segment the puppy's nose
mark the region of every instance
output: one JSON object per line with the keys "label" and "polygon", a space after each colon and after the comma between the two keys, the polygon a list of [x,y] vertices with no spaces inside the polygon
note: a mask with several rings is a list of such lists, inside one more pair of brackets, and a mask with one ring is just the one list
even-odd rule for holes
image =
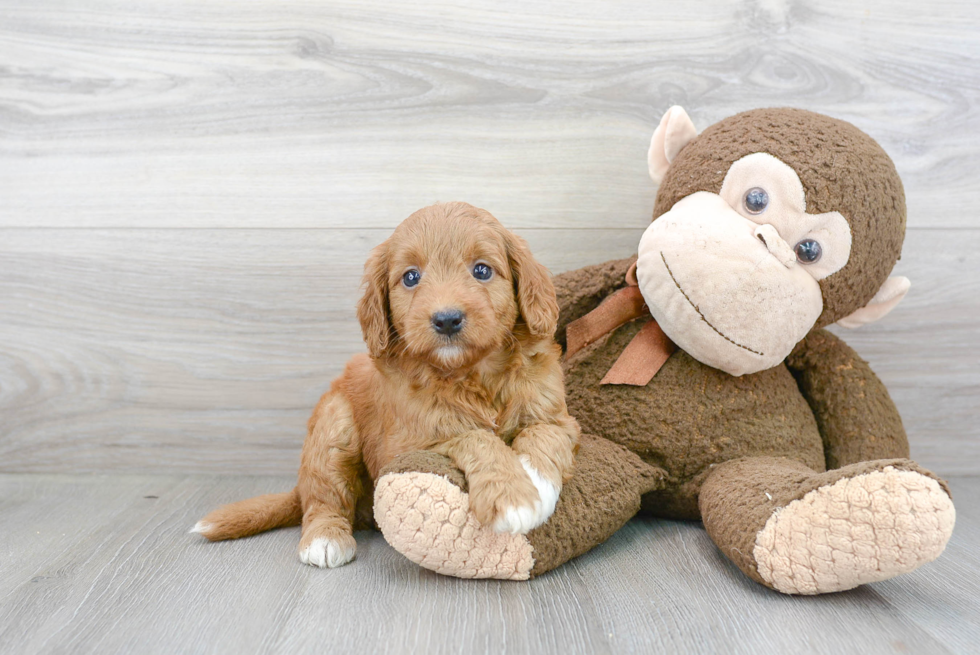
{"label": "puppy's nose", "polygon": [[465,318],[465,314],[461,311],[457,309],[444,310],[434,313],[431,318],[431,322],[436,332],[440,334],[450,336],[459,332],[462,328]]}

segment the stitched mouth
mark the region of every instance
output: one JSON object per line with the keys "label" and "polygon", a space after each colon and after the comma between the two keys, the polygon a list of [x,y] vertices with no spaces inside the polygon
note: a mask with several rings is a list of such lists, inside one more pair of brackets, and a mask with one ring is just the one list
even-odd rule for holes
{"label": "stitched mouth", "polygon": [[677,288],[683,296],[697,313],[703,322],[716,333],[727,341],[740,348],[757,355],[764,356],[763,353],[754,350],[735,341],[723,333],[708,321],[697,305],[691,299],[686,292],[682,288],[671,270],[662,251],[661,257],[669,275]]}

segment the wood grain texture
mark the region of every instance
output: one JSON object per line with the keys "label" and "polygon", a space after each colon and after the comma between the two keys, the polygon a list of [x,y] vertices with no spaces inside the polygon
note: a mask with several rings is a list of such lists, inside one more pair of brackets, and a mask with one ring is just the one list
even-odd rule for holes
{"label": "wood grain texture", "polygon": [[309,410],[351,353],[363,350],[353,311],[363,257],[409,212],[437,200],[464,199],[486,208],[527,237],[540,259],[557,272],[631,253],[650,215],[656,190],[644,171],[647,141],[662,112],[675,102],[685,105],[700,128],[752,106],[801,106],[850,120],[877,138],[894,158],[907,186],[910,228],[900,271],[914,279],[911,297],[880,325],[844,335],[884,378],[904,416],[917,460],[945,475],[980,472],[980,295],[980,270],[971,261],[980,246],[980,113],[980,8],[971,0],[943,0],[926,11],[912,0],[833,0],[810,6],[779,0],[708,1],[693,9],[681,3],[500,2],[491,7],[464,0],[426,3],[362,2],[139,3],[0,0],[0,471],[131,471],[293,474]]}
{"label": "wood grain texture", "polygon": [[951,483],[961,513],[947,552],[936,562],[906,576],[843,593],[819,597],[787,597],[748,580],[716,550],[699,524],[636,518],[600,548],[532,582],[470,581],[444,577],[422,570],[390,548],[378,533],[357,532],[358,554],[354,563],[333,571],[303,566],[295,555],[299,529],[280,530],[248,539],[211,544],[185,530],[214,505],[289,486],[290,478],[118,476],[95,477],[0,474],[0,555],[0,642],[9,653],[229,653],[461,653],[497,652],[580,653],[718,652],[758,655],[770,653],[971,653],[980,638],[980,601],[973,591],[980,580],[975,544],[980,537],[980,478],[956,478]]}
{"label": "wood grain texture", "polygon": [[764,106],[800,106],[850,120],[879,140],[895,159],[909,191],[911,225],[977,227],[980,114],[980,47],[977,43],[978,10],[974,0],[944,0],[925,11],[912,0],[831,0],[817,5],[779,0],[709,0],[694,9],[682,3],[549,1],[403,3],[390,1],[208,3],[120,3],[109,0],[5,0],[0,6],[0,131],[3,226],[191,227],[206,226],[393,226],[407,211],[440,200],[464,199],[520,221],[519,226],[642,226],[651,212],[654,189],[646,175],[645,154],[651,131],[669,105],[684,104],[701,129],[738,110]]}

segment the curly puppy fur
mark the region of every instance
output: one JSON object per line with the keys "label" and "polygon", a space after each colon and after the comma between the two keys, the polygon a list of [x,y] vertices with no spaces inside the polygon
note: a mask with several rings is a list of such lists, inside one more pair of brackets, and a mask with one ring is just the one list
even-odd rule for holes
{"label": "curly puppy fur", "polygon": [[[526,532],[548,519],[563,482],[570,478],[580,430],[566,408],[558,345],[553,340],[559,314],[550,273],[533,258],[525,242],[502,227],[490,213],[461,202],[423,208],[404,221],[389,239],[373,250],[365,267],[364,294],[358,305],[358,315],[370,354],[356,355],[317,405],[310,420],[296,488],[291,492],[257,497],[220,508],[202,519],[193,530],[213,541],[246,536],[277,527],[302,523],[301,560],[319,566],[339,566],[354,557],[353,529],[370,523],[371,488],[381,469],[398,455],[422,449],[448,456],[467,477],[471,507],[479,521],[507,532]],[[455,310],[463,313],[461,330],[448,336],[434,329],[434,314]],[[484,281],[473,275],[477,263],[489,265],[493,274]],[[408,287],[402,276],[412,268],[422,274],[418,283]]]}

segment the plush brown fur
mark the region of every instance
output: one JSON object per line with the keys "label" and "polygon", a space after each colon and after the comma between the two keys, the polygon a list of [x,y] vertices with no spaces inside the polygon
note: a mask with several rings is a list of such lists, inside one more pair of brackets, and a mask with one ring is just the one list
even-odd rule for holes
{"label": "plush brown fur", "polygon": [[[840,340],[824,330],[816,330],[798,346],[785,365],[737,378],[698,362],[679,349],[645,387],[598,384],[646,319],[638,319],[619,328],[566,361],[567,401],[585,433],[598,434],[630,449],[650,464],[667,470],[666,487],[643,497],[644,509],[669,518],[700,519],[698,501],[701,486],[714,466],[729,460],[753,456],[790,457],[817,472],[869,459],[908,457],[908,442],[897,411],[883,385],[863,360]],[[569,297],[584,279],[598,277],[610,266],[622,271],[623,279],[609,286],[609,292],[625,285],[625,272],[633,258],[568,272],[555,279],[559,297]]]}
{"label": "plush brown fur", "polygon": [[[328,539],[354,554],[353,530],[359,502],[362,520],[368,516],[371,484],[383,467],[400,454],[423,450],[445,455],[466,474],[472,509],[482,523],[493,523],[508,507],[532,505],[539,495],[517,457],[525,454],[541,476],[558,486],[570,477],[578,436],[577,423],[567,414],[560,365],[560,348],[552,341],[559,313],[549,272],[531,256],[525,242],[502,227],[489,213],[461,202],[421,209],[401,224],[390,238],[373,251],[365,267],[365,292],[357,308],[370,355],[356,355],[314,409],[303,450],[297,487],[293,492],[259,497],[220,508],[202,519],[197,530],[211,541],[239,537],[302,521],[301,552],[317,539]],[[431,323],[433,313],[455,307],[466,313],[463,329],[451,338],[437,333]],[[476,280],[471,272],[478,261],[490,265],[495,273],[489,281]],[[422,281],[412,289],[402,284],[403,273],[411,267],[422,271]]]}
{"label": "plush brown fur", "polygon": [[[654,221],[682,198],[698,191],[719,192],[729,165],[749,153],[768,152],[791,166],[803,181],[809,213],[841,211],[852,229],[852,251],[846,267],[820,282],[825,307],[812,332],[797,346],[782,366],[735,378],[703,364],[679,349],[646,387],[598,384],[646,318],[624,325],[565,363],[569,406],[585,432],[601,435],[629,448],[648,463],[666,470],[667,485],[643,495],[642,508],[659,516],[705,520],[720,547],[748,574],[760,582],[751,553],[739,555],[774,511],[812,490],[814,480],[827,485],[840,476],[820,472],[845,467],[846,476],[889,467],[935,476],[908,461],[908,442],[898,413],[883,384],[860,357],[835,336],[819,329],[865,305],[885,280],[900,255],[906,221],[903,188],[891,160],[872,139],[848,123],[801,110],[754,110],[720,121],[689,143],[671,164],[658,193]],[[625,285],[625,273],[635,257],[568,272],[555,281],[562,304],[561,326],[590,311],[608,294]],[[790,462],[797,474],[784,474],[782,462]],[[761,475],[771,483],[768,488],[753,481]],[[740,479],[742,469],[756,476]],[[710,483],[711,495],[701,489]]]}

